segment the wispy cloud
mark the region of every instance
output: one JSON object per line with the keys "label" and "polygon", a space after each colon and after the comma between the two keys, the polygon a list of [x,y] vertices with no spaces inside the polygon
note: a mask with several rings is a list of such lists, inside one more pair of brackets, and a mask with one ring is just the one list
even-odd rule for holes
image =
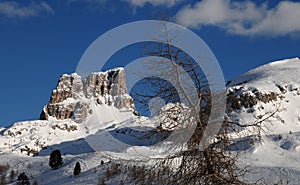
{"label": "wispy cloud", "polygon": [[70,3],[75,2],[80,2],[89,3],[93,3],[100,4],[105,3],[109,0],[68,0],[66,1]]}
{"label": "wispy cloud", "polygon": [[153,5],[154,6],[164,6],[171,7],[182,1],[183,0],[123,0],[129,3],[135,7],[142,7],[146,4],[148,3]]}
{"label": "wispy cloud", "polygon": [[[164,6],[171,7],[183,1],[184,0],[118,0],[121,2],[125,2],[133,6],[134,7],[142,7],[146,5],[146,4],[150,4],[154,6]],[[109,2],[109,0],[68,0],[66,1],[70,3],[75,2],[82,2],[87,3],[100,4],[104,5],[102,4]]]}
{"label": "wispy cloud", "polygon": [[267,35],[278,36],[287,35],[295,33],[300,33],[300,2],[282,1],[274,8],[268,8],[267,3],[261,5],[257,5],[251,1],[216,0],[202,0],[192,6],[188,5],[182,8],[175,16],[176,22],[191,28],[200,29],[204,26],[214,26],[226,30],[228,33],[247,36],[250,35]]}
{"label": "wispy cloud", "polygon": [[33,17],[38,15],[41,13],[48,13],[52,14],[55,12],[54,11],[48,4],[44,2],[38,3],[38,4],[33,2],[27,5],[24,5],[19,3],[15,1],[0,1],[0,17],[2,16],[8,18],[22,18]]}

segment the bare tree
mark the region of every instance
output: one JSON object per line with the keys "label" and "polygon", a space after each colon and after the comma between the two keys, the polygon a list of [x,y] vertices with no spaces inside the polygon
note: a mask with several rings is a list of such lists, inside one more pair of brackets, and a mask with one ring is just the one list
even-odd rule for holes
{"label": "bare tree", "polygon": [[[237,131],[233,129],[251,127],[255,127],[260,135],[263,123],[267,121],[274,116],[278,109],[259,118],[253,123],[244,125],[224,119],[221,128],[213,139],[215,140],[204,150],[199,150],[199,144],[204,135],[204,133],[207,128],[212,106],[212,95],[207,78],[197,63],[180,48],[175,47],[171,44],[174,38],[170,38],[169,31],[166,23],[163,32],[165,39],[154,42],[145,46],[146,55],[160,57],[161,60],[149,61],[149,70],[159,73],[156,77],[147,77],[142,80],[141,87],[131,93],[134,99],[143,110],[147,110],[150,99],[158,97],[168,103],[178,102],[181,96],[185,98],[187,106],[189,107],[195,117],[196,123],[195,131],[187,143],[187,147],[179,153],[155,161],[155,168],[152,167],[148,169],[143,168],[136,170],[136,166],[127,171],[138,171],[143,174],[141,169],[146,170],[148,174],[156,173],[155,178],[151,177],[156,184],[247,184],[241,180],[244,175],[249,172],[249,168],[240,169],[236,164],[238,155],[228,150],[228,147],[234,144],[234,142],[227,133]],[[192,88],[187,87],[184,83],[187,75],[193,82],[193,86],[197,91],[197,98],[190,95]],[[172,132],[173,128],[163,127],[161,125],[157,127],[157,132]],[[144,91],[145,86],[153,88],[150,90]],[[139,179],[135,172],[133,180]],[[147,178],[147,175],[141,175],[140,178]],[[191,119],[185,119],[184,122],[189,122]],[[175,119],[174,121],[179,124],[182,123]],[[176,88],[171,85],[176,83]],[[165,78],[170,80],[162,80]],[[173,164],[176,160],[176,165]]]}

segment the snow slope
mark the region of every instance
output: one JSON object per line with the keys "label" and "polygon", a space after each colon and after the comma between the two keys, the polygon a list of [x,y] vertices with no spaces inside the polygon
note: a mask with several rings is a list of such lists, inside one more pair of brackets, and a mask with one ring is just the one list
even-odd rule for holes
{"label": "snow slope", "polygon": [[300,77],[299,79],[300,69],[300,58],[292,58],[294,59],[289,59],[278,61],[272,62],[249,71],[232,81],[228,86],[236,86],[240,85],[245,87],[247,89],[255,88],[261,91],[271,91],[279,93],[281,92],[279,86],[288,86],[289,90],[292,90],[294,86],[294,88],[299,87],[300,83]]}
{"label": "snow slope", "polygon": [[126,120],[135,117],[131,112],[125,111],[121,111],[115,107],[104,105],[99,105],[94,107],[93,108],[93,115],[89,117],[87,121],[83,124],[79,124],[70,119],[62,120],[58,120],[54,118],[46,121],[41,120],[31,121],[18,122],[6,129],[2,130],[3,134],[0,137],[0,145],[1,153],[28,154],[27,150],[29,149],[34,151],[29,153],[29,155],[34,155],[42,149],[49,146],[79,139],[95,133],[100,130],[110,126],[114,124],[126,121]]}
{"label": "snow slope", "polygon": [[[261,142],[253,145],[246,142],[241,142],[245,146],[240,146],[247,151],[241,155],[240,161],[243,165],[248,164],[255,168],[256,172],[264,176],[271,182],[281,177],[290,181],[290,184],[298,184],[300,181],[300,96],[300,59],[294,58],[270,63],[249,71],[231,82],[227,91],[233,91],[237,92],[236,96],[257,101],[253,107],[242,107],[236,110],[230,111],[229,115],[231,119],[237,121],[241,124],[247,124],[255,122],[258,119],[274,113],[268,120],[263,122],[263,127],[264,131],[262,134]],[[265,94],[269,95],[273,93],[271,101],[267,102],[260,101],[258,95]],[[243,130],[239,133],[244,136],[251,135],[255,135],[255,131],[251,130]],[[261,176],[253,175],[249,179],[261,178]],[[275,99],[273,95],[277,94]],[[252,99],[248,97],[253,97]]]}

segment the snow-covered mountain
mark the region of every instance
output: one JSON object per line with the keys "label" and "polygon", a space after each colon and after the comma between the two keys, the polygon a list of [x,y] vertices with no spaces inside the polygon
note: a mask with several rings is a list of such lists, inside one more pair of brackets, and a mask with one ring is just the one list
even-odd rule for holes
{"label": "snow-covered mountain", "polygon": [[240,130],[239,136],[244,136],[246,139],[240,142],[239,148],[235,150],[246,150],[240,158],[241,162],[255,167],[259,175],[252,175],[258,179],[262,175],[270,182],[274,182],[275,179],[283,178],[289,180],[291,184],[297,184],[300,180],[299,176],[300,172],[300,159],[299,155],[300,149],[300,81],[299,77],[300,71],[300,58],[293,58],[269,63],[249,71],[229,83],[228,88],[228,115],[230,120],[237,122],[242,125],[258,123],[263,119],[262,126],[263,130],[260,142],[252,143],[248,136],[254,136],[257,130],[249,128]]}
{"label": "snow-covered mountain", "polygon": [[270,63],[249,71],[231,82],[228,86],[228,102],[229,112],[236,112],[238,109],[238,114],[237,118],[241,123],[252,122],[250,117],[257,116],[263,116],[264,113],[275,111],[277,108],[278,112],[274,115],[276,119],[272,119],[272,124],[268,127],[272,133],[281,133],[292,132],[300,129],[300,80],[299,76],[300,72],[300,61],[298,58],[294,58]]}
{"label": "snow-covered mountain", "polygon": [[31,155],[37,155],[39,151],[46,147],[83,138],[90,134],[106,127],[110,126],[114,123],[120,123],[134,116],[135,110],[132,98],[127,94],[125,73],[123,68],[117,68],[104,72],[94,73],[88,76],[86,79],[82,80],[80,76],[74,73],[70,75],[65,74],[61,77],[55,90],[53,90],[49,103],[44,106],[41,115],[41,120],[19,122],[14,124],[8,128],[1,131],[0,144],[1,153],[11,153]]}
{"label": "snow-covered mountain", "polygon": [[[101,165],[100,161],[110,161],[101,152],[97,152],[98,146],[103,151],[111,152],[121,148],[121,143],[115,142],[112,137],[122,140],[127,144],[146,145],[154,141],[150,139],[142,139],[152,128],[163,127],[173,124],[174,120],[163,125],[154,120],[158,118],[148,118],[137,115],[133,102],[127,91],[125,73],[121,67],[104,72],[94,73],[83,80],[78,74],[63,75],[60,79],[56,88],[52,93],[49,103],[42,109],[41,120],[18,122],[7,128],[0,129],[0,164],[8,163],[19,171],[25,171],[41,184],[96,184],[100,177],[104,176],[108,163]],[[249,128],[240,130],[238,135],[243,137],[237,141],[239,147],[232,148],[233,151],[244,151],[240,157],[240,165],[253,165],[259,175],[253,174],[246,179],[253,181],[260,178],[260,174],[264,176],[268,182],[272,182],[282,175],[287,177],[293,185],[300,181],[300,80],[298,76],[300,72],[300,59],[295,58],[270,63],[247,72],[229,83],[228,88],[227,119],[242,125],[255,123],[260,120],[264,120],[262,127],[264,131],[260,143],[254,140],[257,130]],[[49,153],[55,149],[60,149],[63,155],[64,163],[63,167],[54,171],[49,168],[48,163]],[[82,162],[82,173],[78,178],[71,177],[76,161]],[[128,146],[123,152],[133,155],[137,153],[144,155],[154,151],[132,150]],[[177,104],[168,104],[169,110],[182,110],[184,106]],[[114,178],[106,181],[107,184],[118,184],[120,179]],[[143,129],[132,130],[128,127],[138,127]],[[233,139],[238,134],[232,134]],[[168,115],[172,113],[162,113]],[[95,140],[94,135],[98,136]]]}

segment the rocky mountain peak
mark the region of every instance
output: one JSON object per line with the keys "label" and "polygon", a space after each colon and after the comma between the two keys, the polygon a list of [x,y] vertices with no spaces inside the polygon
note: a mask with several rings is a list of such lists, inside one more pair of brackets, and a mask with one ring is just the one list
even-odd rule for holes
{"label": "rocky mountain peak", "polygon": [[65,74],[61,77],[56,88],[53,91],[49,103],[45,105],[40,116],[40,120],[47,120],[51,117],[61,120],[70,118],[79,123],[83,122],[87,117],[88,115],[93,113],[93,111],[89,104],[94,103],[97,105],[104,105],[113,106],[119,109],[133,111],[135,111],[134,103],[132,99],[128,94],[126,86],[126,77],[125,72],[123,68],[116,68],[103,72],[92,73],[84,79],[76,73],[70,74],[72,75]]}

